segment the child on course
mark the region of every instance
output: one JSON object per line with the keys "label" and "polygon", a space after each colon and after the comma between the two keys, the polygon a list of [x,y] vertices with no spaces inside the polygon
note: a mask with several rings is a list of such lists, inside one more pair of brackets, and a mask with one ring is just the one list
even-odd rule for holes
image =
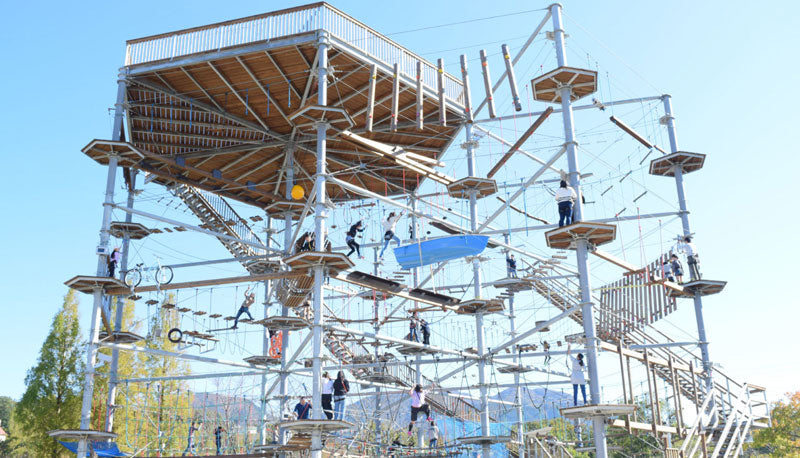
{"label": "child on course", "polygon": [[426,391],[422,389],[421,385],[417,384],[410,392],[411,398],[411,417],[407,432],[408,435],[410,436],[418,415],[421,412],[425,413],[428,421],[432,422],[429,405],[425,401]]}
{"label": "child on course", "polygon": [[399,247],[401,240],[395,234],[394,230],[399,219],[403,214],[402,210],[399,214],[395,214],[395,212],[390,212],[386,220],[381,223],[385,231],[384,238],[385,243],[379,257],[382,260],[384,252],[389,245],[392,240],[396,241]]}
{"label": "child on course", "polygon": [[346,243],[350,250],[347,254],[348,258],[353,252],[357,252],[358,258],[360,259],[364,259],[360,252],[360,245],[354,240],[358,232],[363,232],[364,228],[362,222],[363,221],[359,221],[350,227],[346,235]]}
{"label": "child on course", "polygon": [[248,287],[244,294],[245,298],[236,315],[232,329],[237,329],[238,327],[239,318],[246,313],[250,320],[254,319],[249,311],[250,306],[252,306],[255,300],[255,292],[250,293],[250,287]]}

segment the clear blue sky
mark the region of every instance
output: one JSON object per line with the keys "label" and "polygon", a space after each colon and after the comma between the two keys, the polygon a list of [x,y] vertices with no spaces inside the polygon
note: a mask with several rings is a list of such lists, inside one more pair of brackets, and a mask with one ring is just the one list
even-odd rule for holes
{"label": "clear blue sky", "polygon": [[[798,158],[792,132],[800,123],[795,105],[797,86],[800,3],[786,1],[758,6],[751,2],[590,2],[565,1],[566,27],[581,48],[572,48],[572,64],[583,64],[581,49],[586,48],[635,95],[672,94],[678,122],[681,147],[710,154],[706,169],[688,179],[689,204],[707,275],[730,282],[724,294],[704,302],[713,359],[739,378],[769,387],[772,399],[786,391],[800,389],[797,364],[798,299],[792,283],[799,253],[795,239]],[[279,9],[300,2],[165,2],[143,1],[136,4],[97,1],[74,4],[62,2],[16,2],[7,6],[0,20],[1,147],[3,162],[0,237],[4,262],[0,268],[0,344],[4,373],[0,380],[0,395],[21,396],[25,371],[35,363],[36,354],[65,290],[62,282],[74,275],[93,272],[105,171],[78,151],[93,138],[107,138],[110,127],[109,109],[114,103],[117,71],[124,59],[124,40]],[[390,33],[548,6],[545,2],[485,2],[371,2],[339,1],[332,4],[380,31]],[[481,45],[498,48],[500,41],[519,44],[541,18],[541,13],[527,13],[493,20],[390,36],[428,59],[443,57],[452,65],[462,51],[475,54]],[[687,305],[676,319],[686,331],[693,332],[693,319]],[[586,28],[618,57],[574,27],[575,22]],[[662,184],[662,195],[675,199],[673,189]],[[84,298],[81,316],[87,319],[89,301]],[[617,99],[629,94],[610,94]]]}

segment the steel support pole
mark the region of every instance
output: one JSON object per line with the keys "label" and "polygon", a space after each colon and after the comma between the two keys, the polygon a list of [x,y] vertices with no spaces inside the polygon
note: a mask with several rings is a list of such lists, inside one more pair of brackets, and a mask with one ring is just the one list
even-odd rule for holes
{"label": "steel support pole", "polygon": [[[410,203],[414,213],[411,214],[411,221],[412,219],[410,237],[413,242],[416,242],[418,238],[418,218],[416,214],[418,207],[417,199],[412,194]],[[421,355],[417,354],[415,357],[415,384],[420,385],[422,384],[421,364]],[[417,288],[419,284],[419,267],[414,267],[412,270],[412,284],[414,288]],[[417,428],[417,446],[422,447],[423,436],[424,436],[422,428]],[[421,329],[417,322],[416,334],[418,341],[421,337]],[[413,308],[416,310],[418,306],[418,302],[415,301]]]}
{"label": "steel support pole", "polygon": [[[261,411],[260,412],[259,441],[261,445],[267,444],[266,436],[267,414],[267,378],[268,373],[264,372],[261,377],[260,400]],[[264,295],[264,319],[268,318],[269,314],[269,302],[271,294],[271,282],[268,280],[263,283],[265,288]],[[270,339],[269,330],[264,326],[262,338],[262,354],[267,357],[269,353]],[[271,233],[272,221],[268,213],[266,216],[266,238],[265,245],[269,248],[271,241]]]}
{"label": "steel support pole", "polygon": [[[481,411],[480,412],[481,436],[490,436],[488,390],[486,384],[486,366],[485,355],[486,351],[483,318],[483,313],[476,313],[476,344],[478,355],[478,374],[479,378]],[[465,134],[466,138],[464,144],[467,154],[468,176],[476,176],[475,143],[473,139],[473,124],[469,121],[465,127]],[[481,270],[480,261],[476,255],[472,260],[473,268],[473,277],[474,295],[476,299],[481,298],[482,293]],[[469,195],[470,221],[471,231],[476,234],[478,227],[477,202],[476,190],[471,190]],[[482,456],[490,456],[491,450],[490,444],[482,444]]]}
{"label": "steel support pole", "polygon": [[[706,375],[705,380],[706,388],[709,389],[713,386],[713,370],[708,349],[708,341],[704,321],[702,306],[702,299],[699,293],[695,293],[693,297],[699,344],[702,359],[703,369]],[[683,171],[681,166],[677,165],[673,167],[682,226],[684,236],[690,236],[691,234],[683,181]],[[675,120],[672,109],[671,98],[670,94],[662,96],[665,113],[665,118],[670,144],[670,149],[672,153],[679,151],[678,147]]]}
{"label": "steel support pole", "polygon": [[[282,334],[281,368],[279,389],[280,393],[279,413],[280,417],[279,420],[283,420],[283,414],[287,411],[288,389],[288,355],[286,350],[289,346],[289,331],[283,329]],[[287,148],[285,179],[285,195],[287,199],[292,199],[291,194],[292,187],[294,186],[294,147]],[[287,211],[284,216],[284,240],[283,247],[285,256],[290,256],[292,252],[292,211]],[[286,442],[286,434],[282,429],[279,433],[279,443],[284,446]],[[281,309],[281,316],[285,317],[288,316],[288,307],[282,304]]]}
{"label": "steel support pole", "polygon": [[[91,411],[93,395],[95,369],[99,339],[99,330],[101,319],[101,308],[104,297],[101,288],[96,288],[94,292],[88,343],[86,347],[86,369],[84,381],[81,411],[80,429],[90,429]],[[112,213],[114,192],[118,162],[118,156],[112,155],[109,159],[102,220],[98,248],[96,276],[106,276],[108,243],[110,235],[109,231]],[[118,141],[121,137],[121,133],[123,128],[124,112],[123,104],[125,99],[126,87],[124,80],[120,75],[115,107],[115,113],[112,131],[112,140]],[[78,444],[77,456],[86,456],[88,445],[86,439],[81,439]]]}
{"label": "steel support pole", "polygon": [[[374,442],[378,444],[382,444],[381,421],[381,387],[377,385],[375,395],[375,438]],[[376,294],[373,300],[373,312],[374,320],[373,327],[375,334],[378,334],[380,329],[378,295]],[[373,273],[375,276],[379,276],[378,266],[380,265],[378,258],[378,247],[373,247]],[[379,360],[379,347],[377,344],[374,348],[375,362]],[[380,446],[376,447],[376,454],[379,454]]]}
{"label": "steel support pole", "polygon": [[[524,421],[522,401],[522,393],[520,385],[520,373],[515,371],[514,376],[516,421],[518,430],[517,433],[517,440],[519,444],[519,449],[518,456],[525,457],[524,448],[525,450],[524,435]],[[514,295],[513,291],[508,299],[509,310],[508,312],[510,335],[512,339],[516,337],[516,332],[514,302]],[[519,364],[521,360],[518,356],[518,352],[514,351],[512,360],[514,364]],[[510,235],[504,234],[504,241],[507,245],[510,244]],[[507,256],[509,251],[505,250]]]}
{"label": "steel support pole", "polygon": [[[313,371],[312,402],[312,409],[313,419],[325,419],[321,404],[321,377],[322,335],[324,320],[323,311],[323,289],[324,275],[323,266],[313,266],[314,285],[313,290],[313,334],[312,367]],[[319,251],[325,251],[325,226],[327,215],[327,210],[325,205],[326,193],[326,143],[328,123],[321,120],[316,123],[317,138],[316,153],[316,183],[315,220],[315,249]],[[329,40],[327,34],[320,34],[318,42],[318,97],[317,104],[321,106],[327,105],[327,91],[328,87],[327,76]],[[322,458],[322,448],[321,433],[318,429],[312,433],[311,458]]]}
{"label": "steel support pole", "polygon": [[[595,329],[588,260],[588,243],[584,238],[577,241],[576,253],[582,308],[583,327],[587,342],[586,347],[586,357],[589,375],[591,404],[602,404],[598,367],[597,340],[595,334]],[[571,97],[572,90],[568,85],[560,89],[562,115],[570,185],[578,195],[573,210],[579,222],[582,218],[582,204],[580,184],[580,176],[575,138]],[[564,41],[565,35],[562,22],[562,8],[560,4],[554,4],[550,6],[553,25],[553,33],[557,59],[559,68],[567,65],[566,50]],[[597,458],[604,458],[608,457],[605,430],[604,417],[592,417],[594,444]]]}
{"label": "steel support pole", "polygon": [[[109,385],[107,403],[106,431],[111,432],[113,428],[115,409],[115,402],[118,383],[119,349],[113,349],[109,372]],[[130,237],[128,233],[124,231],[121,252],[121,258],[118,272],[120,280],[124,280],[124,273],[127,269],[129,259],[128,255],[130,243]],[[119,333],[122,329],[122,324],[124,313],[124,300],[119,296],[115,297],[116,305],[114,324],[114,331]],[[130,169],[131,182],[127,198],[127,207],[132,208],[134,204],[135,190],[135,185],[137,173],[136,169]],[[126,223],[132,223],[132,213],[126,213],[125,218]]]}

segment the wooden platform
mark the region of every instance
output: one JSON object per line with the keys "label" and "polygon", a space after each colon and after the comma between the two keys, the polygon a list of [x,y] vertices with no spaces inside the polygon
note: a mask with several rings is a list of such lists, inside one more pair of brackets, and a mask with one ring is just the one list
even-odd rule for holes
{"label": "wooden platform", "polygon": [[398,352],[404,355],[427,354],[436,354],[441,351],[436,347],[432,347],[428,345],[422,346],[411,345],[399,344],[397,348]]}
{"label": "wooden platform", "polygon": [[590,418],[598,416],[608,417],[612,416],[627,415],[631,414],[635,412],[636,406],[629,404],[600,404],[596,405],[590,404],[581,406],[560,408],[561,415],[565,418],[571,419],[576,418]]}
{"label": "wooden platform", "polygon": [[317,266],[323,266],[334,273],[340,271],[352,269],[355,265],[349,258],[342,253],[310,251],[304,251],[286,258],[282,261],[293,269],[291,271],[307,271]]}
{"label": "wooden platform", "polygon": [[109,295],[115,295],[110,292],[113,289],[125,290],[121,294],[126,294],[130,293],[130,288],[121,281],[115,278],[109,277],[87,276],[82,276],[78,275],[68,280],[63,284],[79,292],[86,294],[93,294],[95,289],[99,288]]}
{"label": "wooden platform", "polygon": [[309,324],[304,320],[295,316],[273,316],[268,318],[256,321],[253,323],[260,324],[269,329],[293,331],[308,328]]}
{"label": "wooden platform", "polygon": [[282,429],[295,432],[309,432],[316,431],[329,432],[347,430],[355,428],[355,425],[349,422],[342,420],[315,420],[309,419],[307,420],[297,420],[281,422],[277,426]]}
{"label": "wooden platform", "polygon": [[512,441],[512,436],[466,436],[456,438],[456,442],[457,441],[463,444],[467,444],[482,445],[486,444],[507,443]]}
{"label": "wooden platform", "polygon": [[480,199],[497,193],[497,188],[496,181],[492,179],[475,177],[465,177],[447,185],[447,188],[449,196],[454,198],[469,199],[470,195],[473,190],[475,191],[476,198]]}
{"label": "wooden platform", "polygon": [[100,441],[113,440],[117,438],[117,434],[112,432],[84,429],[61,429],[57,430],[48,431],[47,434],[54,439],[68,441],[76,441],[84,439],[91,441]]}
{"label": "wooden platform", "polygon": [[553,429],[553,427],[543,427],[545,428],[541,428],[525,433],[526,436],[540,437],[544,437],[548,436]]}
{"label": "wooden platform", "polygon": [[346,277],[346,280],[351,283],[375,290],[390,293],[394,293],[402,291],[406,286],[396,281],[387,279],[359,271],[350,272]]}
{"label": "wooden platform", "polygon": [[130,344],[136,343],[144,340],[144,337],[133,333],[121,331],[115,331],[109,336],[108,331],[102,330],[99,334],[99,339],[100,341],[117,343]]}
{"label": "wooden platform", "polygon": [[394,376],[387,373],[370,373],[358,376],[358,380],[379,383],[402,383],[398,378]]}
{"label": "wooden platform", "polygon": [[213,334],[204,333],[196,331],[184,331],[182,335],[191,337],[195,339],[203,340],[211,342],[219,342],[219,339],[216,339]]}
{"label": "wooden platform", "polygon": [[[195,288],[207,286],[213,286],[225,284],[242,283],[258,282],[266,280],[290,278],[304,276],[303,272],[267,272],[269,273],[232,277],[228,277],[212,279],[172,283],[160,285],[150,285],[140,286],[135,288],[135,292],[147,292],[191,288]],[[106,291],[106,295],[125,295],[130,293],[130,288],[120,282],[120,286],[109,287]]]}
{"label": "wooden platform", "polygon": [[486,314],[501,313],[504,311],[504,306],[503,301],[494,299],[484,300],[486,299],[472,299],[474,300],[463,301],[459,303],[456,312],[457,314],[466,315],[472,315],[480,313]]}
{"label": "wooden platform", "polygon": [[316,122],[321,121],[327,122],[333,129],[340,130],[345,130],[355,126],[352,119],[345,109],[328,106],[312,105],[308,105],[289,115],[289,119],[295,123],[301,125],[301,131],[311,134],[316,132]]}
{"label": "wooden platform", "polygon": [[597,91],[597,72],[592,70],[583,69],[572,67],[563,66],[531,80],[531,86],[533,89],[533,98],[539,101],[553,103],[561,103],[561,89],[564,87],[570,87],[570,100],[574,101],[593,93]]}
{"label": "wooden platform", "polygon": [[[630,421],[628,422],[623,419],[615,419],[609,421],[608,424],[613,427],[623,428],[627,429],[629,424],[631,429],[653,432],[653,425],[650,423],[646,423]],[[679,430],[675,427],[657,424],[656,429],[656,433],[663,433],[678,434]]]}
{"label": "wooden platform", "polygon": [[[545,324],[546,322],[547,324],[547,320],[539,320],[535,322],[535,326],[537,326],[537,327]],[[538,331],[541,332],[549,332],[549,326],[544,326]]]}
{"label": "wooden platform", "polygon": [[498,289],[505,289],[510,292],[518,292],[530,290],[533,288],[533,280],[527,279],[523,277],[508,277],[506,278],[500,279],[493,282],[493,286]]}
{"label": "wooden platform", "polygon": [[[275,217],[288,214],[291,214],[292,220],[299,220],[302,212],[305,206],[305,201],[300,200],[296,201],[288,200],[277,200],[267,205],[264,209],[267,213]],[[309,214],[314,212],[313,206],[309,208]]]}
{"label": "wooden platform", "polygon": [[497,371],[501,373],[525,373],[533,371],[534,369],[530,367],[524,366],[502,366],[497,368]]}
{"label": "wooden platform", "polygon": [[281,365],[281,358],[273,358],[269,356],[255,355],[242,359],[246,362],[258,366],[264,366]]}
{"label": "wooden platform", "polygon": [[545,234],[547,244],[550,248],[559,249],[575,249],[577,240],[585,240],[592,246],[597,246],[611,242],[616,238],[616,226],[609,224],[599,223],[579,222],[548,231]]}
{"label": "wooden platform", "polygon": [[651,160],[649,173],[653,175],[672,177],[675,175],[675,168],[679,166],[684,174],[696,171],[703,167],[706,155],[705,154],[680,151]]}
{"label": "wooden platform", "polygon": [[726,281],[720,281],[706,280],[697,280],[688,282],[683,284],[684,289],[688,290],[693,295],[697,293],[704,296],[720,293],[725,287],[727,283]]}
{"label": "wooden platform", "polygon": [[110,223],[109,234],[116,238],[123,238],[127,235],[132,240],[139,240],[151,234],[151,231],[142,224],[130,222],[122,222],[116,221]]}
{"label": "wooden platform", "polygon": [[459,299],[449,296],[441,294],[422,288],[416,288],[409,291],[409,295],[413,298],[418,298],[427,302],[443,306],[450,306],[455,305],[461,302]]}

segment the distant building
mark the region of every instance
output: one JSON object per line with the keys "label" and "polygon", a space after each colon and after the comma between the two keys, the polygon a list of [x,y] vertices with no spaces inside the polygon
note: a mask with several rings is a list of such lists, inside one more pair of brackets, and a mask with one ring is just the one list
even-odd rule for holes
{"label": "distant building", "polygon": [[8,435],[4,429],[2,427],[2,420],[0,420],[0,442],[4,442],[7,439]]}

